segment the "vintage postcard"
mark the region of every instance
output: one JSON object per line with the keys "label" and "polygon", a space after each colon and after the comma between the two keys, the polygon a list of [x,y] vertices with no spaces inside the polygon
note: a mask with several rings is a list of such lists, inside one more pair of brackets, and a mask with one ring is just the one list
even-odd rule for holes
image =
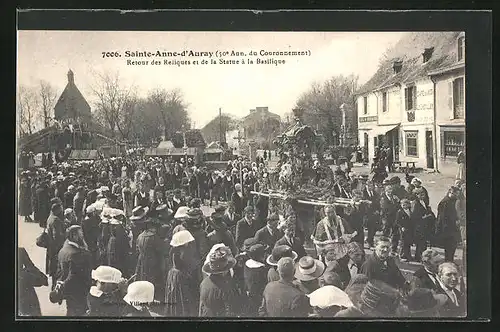
{"label": "vintage postcard", "polygon": [[348,31],[104,31],[19,29],[18,33],[17,74],[17,243],[18,247],[17,318],[63,317],[119,319],[129,317],[268,319],[304,318],[398,319],[459,318],[467,316],[466,119],[466,59],[468,35],[463,31]]}

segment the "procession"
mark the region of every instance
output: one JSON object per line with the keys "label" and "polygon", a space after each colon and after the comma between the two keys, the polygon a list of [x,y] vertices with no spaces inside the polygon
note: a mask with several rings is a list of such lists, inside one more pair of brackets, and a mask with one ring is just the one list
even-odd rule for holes
{"label": "procession", "polygon": [[[399,125],[383,124],[370,128],[368,89],[378,89],[370,79],[362,88],[352,92],[353,107],[344,102],[338,111],[338,131],[330,137],[310,123],[305,104],[298,103],[289,111],[287,119],[269,133],[253,123],[235,134],[235,148],[230,148],[220,109],[215,121],[216,148],[201,147],[193,142],[197,130],[183,128],[144,148],[134,143],[122,149],[116,138],[108,151],[93,141],[98,135],[91,131],[91,119],[84,127],[70,115],[58,116],[60,101],[54,106],[58,124],[24,136],[18,156],[18,234],[25,244],[25,233],[36,232],[27,245],[18,243],[17,298],[18,316],[41,317],[47,306],[58,307],[59,315],[82,318],[162,317],[167,320],[193,317],[246,319],[251,318],[458,318],[467,315],[466,248],[466,191],[465,148],[458,137],[451,146],[440,137],[444,157],[438,159],[436,132],[423,128],[424,143],[403,128],[404,118]],[[272,117],[266,107],[257,107],[244,119]],[[69,70],[67,87],[74,87],[74,73]],[[353,135],[348,134],[349,120],[357,124]],[[81,107],[91,118],[89,105]],[[457,39],[457,34],[447,33],[450,40]],[[92,133],[89,140],[84,140],[86,130]],[[207,131],[199,135],[209,142]],[[265,137],[265,143],[257,143],[259,136]],[[442,162],[442,172],[435,171]],[[358,114],[351,119],[346,113]]]}

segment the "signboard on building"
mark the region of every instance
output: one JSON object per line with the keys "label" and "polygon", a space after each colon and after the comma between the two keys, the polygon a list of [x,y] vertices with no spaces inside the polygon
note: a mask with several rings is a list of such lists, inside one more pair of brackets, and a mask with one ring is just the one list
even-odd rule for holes
{"label": "signboard on building", "polygon": [[362,123],[371,122],[375,122],[379,119],[378,118],[377,116],[366,116],[364,117],[359,117],[359,122]]}

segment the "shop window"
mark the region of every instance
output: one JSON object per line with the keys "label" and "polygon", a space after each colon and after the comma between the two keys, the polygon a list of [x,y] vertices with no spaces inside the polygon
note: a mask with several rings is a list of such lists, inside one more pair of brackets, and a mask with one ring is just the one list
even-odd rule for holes
{"label": "shop window", "polygon": [[368,109],[368,105],[367,96],[364,96],[363,99],[363,113],[365,116],[368,112],[367,113]]}
{"label": "shop window", "polygon": [[414,157],[418,157],[418,131],[405,131],[406,155],[409,156]]}
{"label": "shop window", "polygon": [[388,107],[388,103],[387,92],[383,92],[382,97],[382,110],[383,112],[387,112]]}
{"label": "shop window", "polygon": [[416,99],[416,86],[410,86],[406,88],[405,89],[405,105],[406,111],[413,110],[415,109]]}
{"label": "shop window", "polygon": [[444,157],[457,157],[460,151],[464,150],[465,146],[465,133],[460,131],[444,131]]}
{"label": "shop window", "polygon": [[465,59],[465,38],[466,37],[462,36],[458,38],[457,43],[457,53],[458,61],[466,60]]}

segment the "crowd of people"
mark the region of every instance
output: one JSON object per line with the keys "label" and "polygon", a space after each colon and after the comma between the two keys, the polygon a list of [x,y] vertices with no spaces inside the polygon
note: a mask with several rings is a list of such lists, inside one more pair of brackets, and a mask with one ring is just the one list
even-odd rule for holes
{"label": "crowd of people", "polygon": [[[316,248],[305,248],[305,223],[293,209],[283,207],[262,193],[269,187],[270,173],[263,158],[252,162],[244,158],[228,161],[225,170],[209,170],[187,158],[177,161],[136,156],[132,158],[109,158],[91,162],[71,162],[54,164],[45,168],[32,168],[21,172],[19,190],[19,215],[27,222],[37,222],[43,230],[36,241],[38,246],[46,249],[45,274],[37,270],[25,249],[20,247],[19,310],[21,315],[41,315],[40,306],[33,287],[51,286],[50,302],[62,304],[65,300],[67,316],[121,317],[125,316],[208,317],[455,317],[465,314],[465,288],[461,274],[464,268],[454,263],[456,247],[461,243],[461,231],[465,225],[465,184],[459,181],[447,191],[435,214],[429,206],[429,195],[420,179],[408,176],[406,188],[397,176],[378,182],[337,168],[335,172],[335,196],[353,200],[350,206],[328,205],[320,209],[311,238]],[[398,266],[398,261],[417,261],[423,266],[407,280]],[[214,213],[204,215],[205,205],[214,207]],[[365,257],[365,249],[373,248],[373,253]],[[444,257],[434,247],[445,248]]]}

